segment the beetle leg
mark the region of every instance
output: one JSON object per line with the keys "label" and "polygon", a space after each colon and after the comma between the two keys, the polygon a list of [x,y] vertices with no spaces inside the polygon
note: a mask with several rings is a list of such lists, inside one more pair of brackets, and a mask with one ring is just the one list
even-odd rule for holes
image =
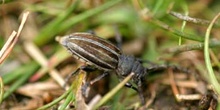
{"label": "beetle leg", "polygon": [[109,74],[108,72],[104,72],[103,74],[90,81],[87,81],[82,87],[82,95],[86,97],[88,97],[88,90],[87,90],[89,86],[100,80]]}
{"label": "beetle leg", "polygon": [[[142,105],[145,104],[145,100],[143,92],[143,82],[142,84],[143,80],[140,79],[137,84],[138,88],[135,87],[130,83],[129,82],[125,84],[125,88],[126,87],[130,88],[138,92]],[[121,81],[121,80],[120,79],[120,81]]]}
{"label": "beetle leg", "polygon": [[82,93],[82,96],[87,97],[88,97],[88,90],[89,92],[88,87],[91,85],[90,82],[86,81],[88,82],[85,82],[84,86],[83,84],[81,89]]}
{"label": "beetle leg", "polygon": [[96,70],[96,69],[98,69],[93,66],[88,65],[84,65],[80,67],[80,69],[85,71],[88,72],[92,72]]}
{"label": "beetle leg", "polygon": [[146,68],[149,73],[160,71],[163,71],[169,68],[173,69],[174,71],[178,71],[186,73],[190,73],[188,69],[179,67],[174,65],[162,64],[164,65],[158,65]]}
{"label": "beetle leg", "polygon": [[135,87],[130,83],[126,83],[125,86],[125,87],[130,88],[138,92],[138,89]]}
{"label": "beetle leg", "polygon": [[138,82],[137,87],[138,85],[138,92],[141,102],[142,106],[143,105],[145,104],[145,100],[143,92],[143,86],[142,82],[144,82],[140,79]]}
{"label": "beetle leg", "polygon": [[70,74],[65,78],[65,82],[63,86],[65,88],[67,84],[67,83],[71,77],[72,77],[78,74],[80,70],[83,70],[87,72],[91,72],[96,70],[97,69],[92,66],[88,65],[84,65],[78,68],[73,72]]}
{"label": "beetle leg", "polygon": [[159,64],[153,62],[149,60],[145,60],[138,58],[137,59],[141,64],[146,63],[150,65],[155,66]]}
{"label": "beetle leg", "polygon": [[79,68],[78,67],[75,71],[70,74],[68,74],[68,75],[65,79],[65,81],[63,87],[65,88],[67,84],[67,83],[71,77],[72,77],[78,74],[81,69]]}
{"label": "beetle leg", "polygon": [[[138,92],[138,88],[132,85],[131,83],[127,82],[124,86],[128,88],[130,88],[136,91],[137,92]],[[121,78],[117,75],[119,79],[120,83],[123,79],[124,78]]]}
{"label": "beetle leg", "polygon": [[91,81],[90,82],[91,85],[96,82],[100,80],[109,74],[108,72],[104,72],[103,74],[97,77]]}

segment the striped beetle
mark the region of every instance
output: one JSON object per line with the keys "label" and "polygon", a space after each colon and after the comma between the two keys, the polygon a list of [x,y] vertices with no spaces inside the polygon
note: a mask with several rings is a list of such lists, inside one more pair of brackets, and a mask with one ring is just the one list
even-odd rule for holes
{"label": "striped beetle", "polygon": [[[115,71],[117,76],[118,76],[119,80],[122,80],[127,76],[132,73],[136,73],[132,76],[132,82],[137,85],[137,88],[133,86],[130,82],[126,83],[126,85],[125,86],[133,89],[137,91],[141,100],[142,104],[146,103],[144,98],[143,91],[143,83],[145,79],[144,77],[148,74],[155,71],[162,70],[166,69],[170,67],[176,70],[187,72],[187,70],[182,70],[182,69],[175,66],[163,65],[159,65],[146,68],[142,65],[143,61],[132,56],[122,54],[121,50],[117,47],[111,43],[106,40],[99,37],[93,34],[87,33],[73,33],[73,34],[65,36],[60,39],[60,43],[75,56],[84,61],[88,63],[88,65],[93,65],[97,68],[104,71],[104,73],[93,80],[90,82],[95,82],[99,80],[109,74],[110,72]],[[74,73],[78,73],[79,69],[85,70],[89,69],[89,66],[84,67],[84,65],[82,68],[78,68]],[[86,89],[91,83],[86,83],[82,92],[84,94],[86,93],[84,93]]]}

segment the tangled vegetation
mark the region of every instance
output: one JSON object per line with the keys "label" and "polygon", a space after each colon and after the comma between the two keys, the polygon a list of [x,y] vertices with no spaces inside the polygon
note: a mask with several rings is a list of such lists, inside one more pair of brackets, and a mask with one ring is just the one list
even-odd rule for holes
{"label": "tangled vegetation", "polygon": [[[173,109],[171,110],[181,109],[212,110],[219,109],[220,93],[219,75],[220,71],[220,26],[219,22],[220,10],[220,0],[199,0],[195,1],[185,0],[64,0],[2,0],[0,6],[1,13],[0,16],[0,45],[1,49],[0,54],[0,96],[1,110],[11,109],[16,110],[31,110],[36,109],[41,110],[52,109],[108,109],[112,110],[133,109],[149,109],[162,110]],[[62,46],[59,42],[59,37],[76,32],[92,32],[101,37],[108,40],[117,45],[117,41],[114,36],[120,36],[122,43],[122,50],[124,54],[133,55],[148,62],[143,66],[148,67],[158,64],[171,64],[183,68],[187,68],[188,72],[186,73],[175,71],[170,68],[164,71],[156,72],[151,74],[146,77],[146,85],[145,92],[146,103],[141,105],[137,92],[131,89],[123,87],[126,82],[129,81],[129,77],[120,82],[114,72],[90,86],[89,96],[85,99],[82,95],[81,88],[85,81],[93,79],[104,72],[99,70],[91,72],[80,71],[80,74],[71,77],[64,87],[66,77],[79,67],[86,64],[71,56]]]}

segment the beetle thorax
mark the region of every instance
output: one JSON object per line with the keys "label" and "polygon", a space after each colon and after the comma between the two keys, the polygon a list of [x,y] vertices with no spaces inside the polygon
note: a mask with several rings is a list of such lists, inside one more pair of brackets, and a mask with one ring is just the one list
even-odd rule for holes
{"label": "beetle thorax", "polygon": [[146,70],[142,65],[139,60],[138,61],[135,57],[131,56],[124,55],[120,55],[119,58],[118,66],[116,70],[118,76],[122,76],[125,77],[131,73],[132,72],[136,73],[135,74],[133,78],[138,79],[145,75],[146,75]]}

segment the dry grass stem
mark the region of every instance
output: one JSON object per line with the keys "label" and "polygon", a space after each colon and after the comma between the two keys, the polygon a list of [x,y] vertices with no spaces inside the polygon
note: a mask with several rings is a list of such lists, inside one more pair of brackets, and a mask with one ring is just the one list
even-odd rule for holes
{"label": "dry grass stem", "polygon": [[60,86],[63,86],[65,82],[63,78],[62,78],[57,70],[50,67],[49,68],[48,62],[46,58],[41,51],[37,46],[33,44],[33,42],[26,41],[25,43],[24,41],[24,46],[25,50],[29,53],[29,55],[33,56],[31,57],[35,59],[35,61],[36,61],[43,67],[41,68],[46,68],[42,70],[46,70],[47,67],[49,69],[49,73],[54,80],[57,81]]}

